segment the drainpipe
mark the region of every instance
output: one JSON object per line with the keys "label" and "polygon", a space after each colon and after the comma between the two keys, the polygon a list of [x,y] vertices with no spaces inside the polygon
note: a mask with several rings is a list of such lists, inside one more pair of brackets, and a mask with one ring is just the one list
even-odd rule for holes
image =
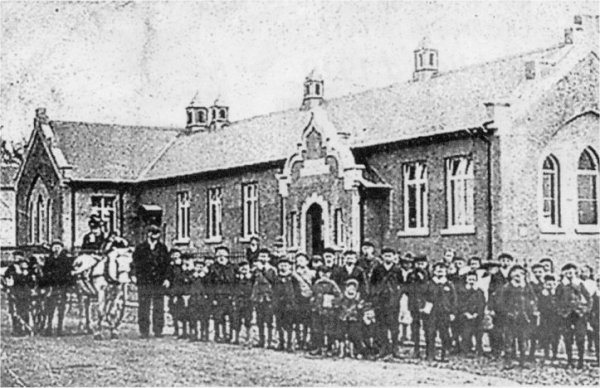
{"label": "drainpipe", "polygon": [[494,122],[492,120],[487,122],[483,123],[482,127],[471,128],[466,131],[470,134],[469,135],[482,141],[486,144],[487,162],[487,217],[488,221],[487,230],[487,246],[488,254],[487,261],[493,259],[493,212],[492,189],[492,152],[491,147],[492,145],[490,139],[486,136],[491,135],[495,128],[489,126]]}

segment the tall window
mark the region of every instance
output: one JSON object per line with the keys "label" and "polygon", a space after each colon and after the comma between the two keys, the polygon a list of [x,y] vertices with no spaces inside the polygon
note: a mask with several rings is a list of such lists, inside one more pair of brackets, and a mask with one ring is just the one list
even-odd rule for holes
{"label": "tall window", "polygon": [[28,205],[29,209],[29,242],[32,244],[36,242],[35,235],[36,225],[37,221],[36,219],[37,215],[36,208],[36,204],[31,197]]}
{"label": "tall window", "polygon": [[47,205],[46,210],[47,208],[46,221],[46,241],[50,243],[52,240],[52,203],[51,199],[47,199]]}
{"label": "tall window", "polygon": [[344,241],[344,227],[343,214],[342,209],[339,208],[335,210],[334,217],[334,241],[335,245],[339,246],[343,245]]}
{"label": "tall window", "polygon": [[542,222],[543,226],[560,227],[560,174],[558,162],[554,156],[549,156],[543,161],[542,172]]}
{"label": "tall window", "polygon": [[95,214],[98,215],[104,224],[103,228],[105,232],[110,233],[116,230],[117,225],[116,196],[99,195],[95,195],[91,197],[91,214]]}
{"label": "tall window", "polygon": [[474,178],[473,163],[471,159],[467,157],[458,157],[446,159],[446,184],[447,206],[447,228],[470,226],[474,226]]}
{"label": "tall window", "polygon": [[287,233],[288,233],[288,245],[291,247],[296,247],[298,244],[298,225],[297,212],[291,212],[289,213]]}
{"label": "tall window", "polygon": [[36,209],[36,214],[35,237],[35,243],[41,243],[44,236],[43,230],[45,222],[45,202],[43,196],[39,195],[37,200]]}
{"label": "tall window", "polygon": [[188,191],[182,192],[177,192],[177,205],[176,236],[177,240],[189,239],[190,233],[190,195]]}
{"label": "tall window", "polygon": [[258,234],[259,230],[259,221],[258,198],[258,187],[257,183],[242,184],[242,199],[243,203],[242,232],[243,237],[250,237]]}
{"label": "tall window", "polygon": [[208,191],[208,233],[207,238],[220,238],[222,235],[222,193],[221,188],[210,188]]}
{"label": "tall window", "polygon": [[598,225],[598,191],[598,156],[592,148],[588,147],[580,155],[578,163],[577,183],[578,201],[578,225]]}
{"label": "tall window", "polygon": [[407,163],[403,167],[404,197],[404,230],[425,230],[428,226],[428,194],[427,167],[424,162]]}

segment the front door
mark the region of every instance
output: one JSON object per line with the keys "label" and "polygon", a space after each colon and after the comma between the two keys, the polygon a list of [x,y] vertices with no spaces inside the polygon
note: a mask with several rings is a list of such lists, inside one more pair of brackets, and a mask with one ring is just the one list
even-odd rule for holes
{"label": "front door", "polygon": [[323,210],[321,206],[315,203],[311,205],[307,211],[306,216],[306,251],[309,257],[316,254],[321,254],[324,248],[323,231]]}

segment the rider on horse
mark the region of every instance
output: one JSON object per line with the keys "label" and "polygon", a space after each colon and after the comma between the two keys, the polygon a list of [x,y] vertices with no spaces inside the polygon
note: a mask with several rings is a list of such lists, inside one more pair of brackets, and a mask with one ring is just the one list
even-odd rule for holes
{"label": "rider on horse", "polygon": [[102,229],[104,223],[98,215],[92,215],[90,219],[88,224],[90,228],[90,232],[89,232],[84,236],[82,245],[81,247],[82,251],[90,253],[93,252],[97,252],[101,251],[107,239]]}

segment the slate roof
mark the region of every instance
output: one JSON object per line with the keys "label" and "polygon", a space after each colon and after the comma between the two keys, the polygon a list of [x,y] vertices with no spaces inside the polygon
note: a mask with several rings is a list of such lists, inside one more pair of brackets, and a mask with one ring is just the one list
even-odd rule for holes
{"label": "slate roof", "polygon": [[50,124],[55,134],[59,149],[62,151],[68,163],[73,167],[72,174],[72,180],[101,180],[122,181],[135,180],[142,172],[146,166],[150,165],[177,134],[178,130],[167,128],[148,127],[60,121],[51,121]]}
{"label": "slate roof", "polygon": [[[188,133],[174,129],[54,121],[52,125],[66,159],[73,167],[73,179],[124,180],[152,180],[284,160],[295,151],[305,125],[309,122],[311,113],[297,108],[238,121],[218,130]],[[406,82],[328,100],[323,105],[329,119],[336,128],[350,134],[348,141],[352,149],[481,126],[488,118],[483,103],[501,100],[509,96],[525,82],[535,82],[525,79],[525,63],[532,60],[551,64],[557,62],[572,49],[573,45],[551,47],[442,73],[428,81]]]}

